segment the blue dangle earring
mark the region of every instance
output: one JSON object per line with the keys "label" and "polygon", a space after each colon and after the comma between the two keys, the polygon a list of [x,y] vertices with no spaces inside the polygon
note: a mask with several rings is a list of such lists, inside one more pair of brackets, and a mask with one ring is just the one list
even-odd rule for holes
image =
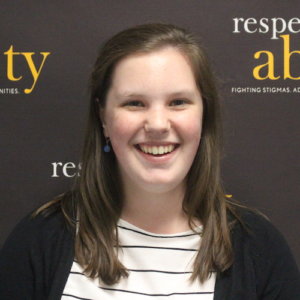
{"label": "blue dangle earring", "polygon": [[109,138],[106,138],[106,143],[103,148],[104,152],[109,153],[111,150],[111,148],[109,144]]}

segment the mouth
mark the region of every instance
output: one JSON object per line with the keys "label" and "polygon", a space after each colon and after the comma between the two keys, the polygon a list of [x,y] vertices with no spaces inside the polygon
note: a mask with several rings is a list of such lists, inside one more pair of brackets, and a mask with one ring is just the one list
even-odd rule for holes
{"label": "mouth", "polygon": [[179,147],[179,144],[175,144],[157,145],[150,145],[142,144],[138,144],[134,146],[140,151],[146,154],[154,156],[161,156],[166,155],[171,153]]}

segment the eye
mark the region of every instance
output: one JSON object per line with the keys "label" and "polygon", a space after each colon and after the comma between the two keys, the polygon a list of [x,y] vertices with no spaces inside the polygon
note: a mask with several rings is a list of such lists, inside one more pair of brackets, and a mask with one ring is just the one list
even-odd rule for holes
{"label": "eye", "polygon": [[123,106],[134,107],[142,107],[144,106],[143,102],[142,102],[138,100],[133,100],[131,101],[127,101],[127,102],[123,104]]}
{"label": "eye", "polygon": [[188,104],[188,100],[182,99],[175,99],[170,102],[170,106],[181,106],[187,104]]}

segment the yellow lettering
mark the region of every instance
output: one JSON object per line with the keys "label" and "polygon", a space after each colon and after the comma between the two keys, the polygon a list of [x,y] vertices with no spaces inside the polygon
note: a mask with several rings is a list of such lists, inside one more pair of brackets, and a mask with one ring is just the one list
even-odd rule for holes
{"label": "yellow lettering", "polygon": [[[276,80],[280,78],[280,76],[275,77],[274,72],[274,56],[272,52],[268,51],[257,51],[254,55],[255,60],[260,58],[262,54],[266,54],[268,59],[266,63],[256,66],[253,70],[253,75],[255,79],[260,80],[270,79],[271,80]],[[269,69],[268,70],[267,75],[263,77],[260,75],[260,71],[265,67]]]}
{"label": "yellow lettering", "polygon": [[293,77],[290,73],[290,59],[292,55],[297,53],[300,54],[300,51],[294,50],[296,51],[290,51],[290,36],[288,35],[281,35],[279,36],[283,39],[284,49],[284,79],[300,80],[300,76],[298,77]]}
{"label": "yellow lettering", "polygon": [[29,67],[34,80],[32,85],[30,89],[24,89],[24,92],[27,94],[31,93],[35,86],[38,78],[39,77],[44,64],[47,57],[50,53],[51,52],[40,52],[40,53],[43,57],[43,59],[38,69],[36,68],[34,63],[32,57],[34,54],[34,52],[21,52],[21,53],[25,58]]}
{"label": "yellow lettering", "polygon": [[4,51],[4,55],[7,55],[7,78],[12,81],[19,81],[22,77],[23,76],[17,77],[19,78],[14,77],[13,68],[13,57],[14,55],[18,55],[21,53],[17,52],[13,52],[13,45],[11,45],[9,49],[5,53]]}

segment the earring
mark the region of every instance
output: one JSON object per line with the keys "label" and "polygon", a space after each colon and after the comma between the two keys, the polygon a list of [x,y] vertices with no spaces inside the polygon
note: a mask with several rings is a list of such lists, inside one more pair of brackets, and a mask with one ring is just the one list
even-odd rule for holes
{"label": "earring", "polygon": [[109,144],[109,138],[106,138],[106,143],[103,148],[104,152],[109,153],[111,150],[111,148]]}

